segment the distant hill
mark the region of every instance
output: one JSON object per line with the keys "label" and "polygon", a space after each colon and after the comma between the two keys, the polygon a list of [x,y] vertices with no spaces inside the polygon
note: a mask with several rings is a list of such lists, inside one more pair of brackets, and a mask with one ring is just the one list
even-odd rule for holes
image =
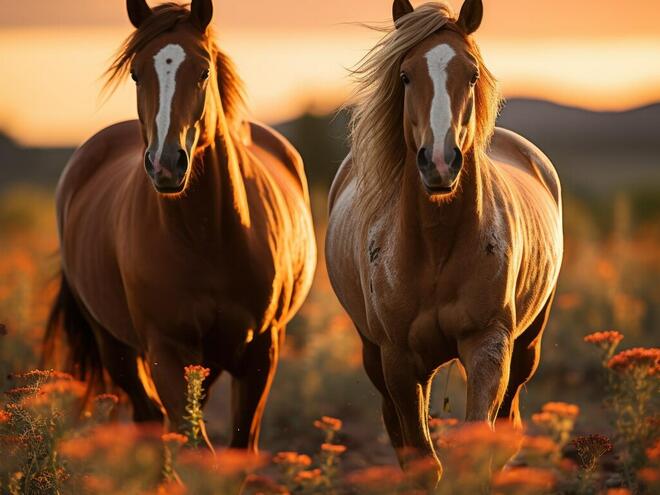
{"label": "distant hill", "polygon": [[[497,124],[518,132],[538,145],[555,163],[566,188],[598,194],[607,193],[617,189],[642,187],[660,189],[660,103],[624,112],[595,112],[558,105],[544,101],[513,99],[506,103]],[[347,114],[325,116],[304,115],[294,120],[275,125],[277,129],[291,140],[304,157],[310,182],[316,186],[327,187],[347,151],[346,136]],[[24,148],[17,145],[9,138],[0,134],[0,190],[15,183],[31,183],[46,186],[54,185],[73,148]]]}
{"label": "distant hill", "polygon": [[595,112],[577,108],[564,106],[546,101],[523,99],[512,99],[506,103],[498,121],[499,125],[512,129],[537,139],[543,139],[549,142],[573,142],[577,140],[598,143],[605,141],[613,143],[646,145],[655,144],[657,149],[660,143],[660,102],[624,112]]}
{"label": "distant hill", "polygon": [[550,157],[558,170],[565,186],[589,192],[602,193],[624,188],[655,188],[660,190],[660,103],[624,112],[594,112],[559,105],[543,101],[517,99],[509,101],[504,108],[498,121],[498,125],[514,130],[531,140]]}
{"label": "distant hill", "polygon": [[52,187],[56,182],[64,166],[74,150],[73,148],[29,148],[21,147],[7,136],[0,132],[0,192],[7,187],[17,184],[32,184],[45,187]]}

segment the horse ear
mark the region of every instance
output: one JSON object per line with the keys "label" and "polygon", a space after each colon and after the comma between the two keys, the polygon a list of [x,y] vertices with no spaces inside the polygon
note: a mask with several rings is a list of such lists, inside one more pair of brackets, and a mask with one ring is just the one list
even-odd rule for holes
{"label": "horse ear", "polygon": [[146,0],[126,0],[126,4],[129,18],[131,22],[135,28],[139,28],[142,23],[152,14],[152,11],[146,2]]}
{"label": "horse ear", "polygon": [[462,6],[457,23],[464,31],[468,35],[476,31],[479,27],[482,21],[483,15],[483,5],[482,0],[465,0]]}
{"label": "horse ear", "polygon": [[393,18],[395,24],[401,17],[412,12],[413,12],[414,8],[409,0],[394,0],[392,8],[392,12]]}
{"label": "horse ear", "polygon": [[210,23],[213,16],[213,5],[212,0],[192,0],[190,8],[191,12],[190,16],[193,23],[203,32],[204,32]]}

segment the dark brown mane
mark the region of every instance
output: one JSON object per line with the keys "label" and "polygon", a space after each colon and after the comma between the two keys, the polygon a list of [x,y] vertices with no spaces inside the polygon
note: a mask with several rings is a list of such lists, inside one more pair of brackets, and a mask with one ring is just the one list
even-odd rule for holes
{"label": "dark brown mane", "polygon": [[[122,43],[105,75],[106,81],[104,89],[114,91],[118,84],[128,75],[134,57],[150,42],[162,34],[172,30],[181,23],[188,22],[190,13],[188,6],[169,2],[157,6],[152,9],[152,14]],[[244,99],[243,84],[233,62],[227,54],[220,50],[215,41],[213,30],[209,27],[202,37],[202,41],[206,46],[208,51],[216,61],[218,85],[224,113],[229,124],[239,122],[245,106]]]}

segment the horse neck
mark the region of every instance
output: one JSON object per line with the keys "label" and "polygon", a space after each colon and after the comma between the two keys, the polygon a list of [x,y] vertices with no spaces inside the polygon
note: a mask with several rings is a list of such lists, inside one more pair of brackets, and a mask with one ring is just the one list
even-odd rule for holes
{"label": "horse neck", "polygon": [[414,242],[426,244],[429,250],[436,251],[451,247],[461,235],[468,235],[477,231],[483,219],[484,198],[488,195],[488,168],[479,153],[467,153],[457,190],[449,197],[440,199],[432,199],[425,193],[419,179],[415,153],[409,151],[407,155],[398,210],[398,222],[401,242]]}
{"label": "horse neck", "polygon": [[174,233],[196,241],[218,241],[222,239],[221,233],[240,225],[249,226],[249,212],[242,169],[244,165],[240,149],[241,143],[236,140],[222,117],[210,144],[196,154],[192,167],[190,182],[184,193],[180,197],[172,198],[157,196],[158,208],[161,224]]}

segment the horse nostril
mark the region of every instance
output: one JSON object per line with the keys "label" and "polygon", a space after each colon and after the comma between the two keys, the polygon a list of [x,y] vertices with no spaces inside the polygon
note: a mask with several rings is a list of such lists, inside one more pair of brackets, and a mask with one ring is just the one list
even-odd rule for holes
{"label": "horse nostril", "polygon": [[463,161],[463,156],[461,150],[455,146],[454,151],[454,156],[452,161],[450,165],[453,170],[457,171],[461,169]]}
{"label": "horse nostril", "polygon": [[154,168],[153,163],[151,157],[151,153],[146,151],[144,160],[146,172],[151,176],[152,176],[154,172]]}
{"label": "horse nostril", "polygon": [[425,147],[421,147],[418,152],[417,159],[418,166],[423,167],[428,167],[432,163],[432,159],[430,151]]}
{"label": "horse nostril", "polygon": [[178,152],[178,156],[176,164],[176,172],[181,175],[185,174],[188,168],[188,156],[185,150],[180,149]]}

